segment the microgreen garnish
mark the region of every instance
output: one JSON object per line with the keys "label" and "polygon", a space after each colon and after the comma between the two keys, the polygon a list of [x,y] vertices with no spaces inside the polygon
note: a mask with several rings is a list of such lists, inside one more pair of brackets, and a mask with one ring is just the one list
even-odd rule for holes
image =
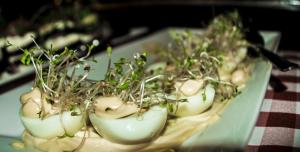
{"label": "microgreen garnish", "polygon": [[147,53],[144,51],[135,54],[133,60],[131,60],[124,58],[119,58],[116,62],[112,63],[111,58],[112,52],[112,48],[108,46],[107,52],[109,59],[108,64],[108,68],[104,79],[98,82],[92,87],[96,95],[103,96],[116,96],[120,97],[123,102],[126,103],[130,102],[136,104],[140,109],[140,111],[144,111],[141,109],[147,109],[154,105],[166,105],[170,102],[175,103],[175,100],[167,99],[165,94],[166,90],[170,90],[173,86],[173,80],[168,78],[166,75],[159,73],[154,74],[150,72],[149,73],[145,72],[146,65],[147,61]]}
{"label": "microgreen garnish", "polygon": [[208,26],[208,27],[204,35],[207,38],[212,40],[212,46],[216,49],[220,51],[230,52],[234,52],[241,47],[249,45],[247,41],[244,39],[244,35],[241,28],[242,28],[242,24],[240,18],[240,17],[237,11],[235,11],[229,13],[225,15],[220,15],[214,18]]}
{"label": "microgreen garnish", "polygon": [[[66,110],[70,110],[74,112],[74,105],[84,105],[84,101],[89,98],[89,92],[84,92],[90,88],[88,86],[90,82],[86,80],[90,69],[87,58],[90,54],[94,46],[88,46],[88,51],[83,57],[79,56],[80,52],[67,48],[67,47],[63,50],[49,50],[41,48],[37,43],[36,46],[30,49],[23,49],[19,48],[23,51],[23,55],[21,58],[21,62],[26,65],[32,64],[35,70],[36,76],[33,87],[36,87],[40,89],[42,93],[42,100],[45,100],[58,110],[57,113]],[[42,111],[39,113],[40,117],[44,117],[48,115],[48,113],[42,107]],[[82,68],[84,72],[79,75],[76,71],[80,68]],[[70,68],[72,70],[70,73]]]}
{"label": "microgreen garnish", "polygon": [[[169,44],[167,49],[159,49],[164,59],[162,60],[167,60],[167,67],[163,70],[156,70],[169,76],[172,79],[168,81],[164,81],[164,85],[169,86],[164,88],[166,93],[170,94],[171,93],[177,92],[174,87],[174,82],[178,81],[182,82],[189,79],[204,80],[206,84],[209,83],[213,84],[214,88],[218,90],[222,90],[221,92],[217,92],[217,96],[222,96],[227,99],[238,95],[237,86],[231,83],[220,80],[219,72],[218,71],[224,61],[224,56],[229,54],[229,55],[233,56],[237,50],[249,44],[245,40],[240,28],[241,27],[237,11],[226,15],[221,15],[215,18],[208,26],[206,31],[201,36],[188,30],[180,31],[170,31],[170,35],[174,42]],[[203,92],[203,100],[206,100],[205,92]]]}

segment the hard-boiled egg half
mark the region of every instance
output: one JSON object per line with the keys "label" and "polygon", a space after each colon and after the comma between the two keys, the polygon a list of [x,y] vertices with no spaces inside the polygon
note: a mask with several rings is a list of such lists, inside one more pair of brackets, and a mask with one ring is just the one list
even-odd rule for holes
{"label": "hard-boiled egg half", "polygon": [[204,83],[202,80],[188,80],[184,82],[179,82],[175,84],[175,86],[178,90],[177,94],[175,98],[181,99],[185,99],[188,101],[186,102],[179,102],[177,107],[175,111],[171,113],[172,115],[179,116],[187,116],[199,114],[203,112],[209,108],[212,104],[214,100],[215,92],[215,90],[211,84],[206,84],[208,85],[204,86],[203,87]]}
{"label": "hard-boiled egg half", "polygon": [[236,52],[236,54],[232,55],[225,56],[224,59],[224,63],[218,70],[220,77],[220,79],[226,81],[230,81],[232,73],[233,73],[241,62],[246,58],[247,54],[247,48],[245,47],[240,47]]}
{"label": "hard-boiled egg half", "polygon": [[168,113],[166,108],[158,106],[151,107],[146,111],[142,113],[137,112],[138,108],[134,105],[122,102],[120,98],[116,97],[98,97],[95,101],[95,112],[91,112],[89,115],[90,120],[92,124],[98,133],[103,137],[113,142],[124,144],[134,144],[146,142],[150,141],[157,137],[164,127],[166,123]]}
{"label": "hard-boiled egg half", "polygon": [[[214,99],[215,94],[215,90],[211,84],[203,85],[205,84],[203,80],[190,80],[192,79],[182,82],[178,82],[175,84],[175,88],[179,91],[174,95],[168,97],[174,100],[187,99],[187,102],[179,102],[177,107],[176,105],[176,107],[175,111],[169,113],[172,115],[179,116],[187,116],[199,114],[203,112],[209,108],[212,104]],[[148,67],[147,71],[161,69],[169,70],[167,69],[169,68],[165,62],[160,62],[153,64]]]}
{"label": "hard-boiled egg half", "polygon": [[[22,122],[27,131],[29,131],[32,135],[40,138],[44,138],[48,139],[65,135],[72,136],[82,128],[85,120],[84,121],[83,116],[79,108],[75,108],[75,110],[62,112],[61,114],[57,114],[51,115],[45,118],[39,118],[39,113],[41,110],[43,103],[43,108],[51,113],[51,105],[45,101],[42,101],[41,94],[40,90],[38,88],[34,88],[33,90],[29,92],[22,95],[21,98],[22,107],[19,114]],[[75,111],[76,115],[73,115]]]}

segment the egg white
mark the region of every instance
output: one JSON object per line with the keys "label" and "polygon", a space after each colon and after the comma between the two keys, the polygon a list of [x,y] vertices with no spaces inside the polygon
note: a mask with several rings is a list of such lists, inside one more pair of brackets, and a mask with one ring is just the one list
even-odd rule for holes
{"label": "egg white", "polygon": [[22,111],[20,111],[19,115],[24,126],[33,136],[41,138],[45,138],[48,139],[65,135],[72,136],[82,128],[84,123],[83,115],[80,115],[72,116],[70,111],[66,112],[63,112],[61,116],[59,114],[48,117],[44,119],[36,118],[32,118],[23,116]]}
{"label": "egg white", "polygon": [[[187,116],[199,114],[206,110],[212,105],[214,98],[215,94],[215,90],[211,84],[209,84],[203,89],[202,89],[196,94],[192,96],[186,97],[182,97],[188,100],[186,101],[188,102],[182,102],[178,103],[178,106],[174,113],[170,113],[173,115],[182,117],[183,116]],[[206,100],[203,100],[204,99]]]}
{"label": "egg white", "polygon": [[116,119],[102,118],[97,116],[93,113],[89,114],[90,121],[98,133],[103,137],[113,142],[124,144],[135,144],[150,141],[156,137],[163,129],[167,120],[167,109],[159,106],[154,106],[140,116],[134,115],[122,118]]}
{"label": "egg white", "polygon": [[[211,84],[208,84],[205,88],[200,90],[199,92],[192,96],[184,96],[180,98],[183,99],[187,99],[187,102],[184,102],[178,103],[177,110],[176,108],[175,112],[170,112],[171,115],[180,116],[180,117],[185,116],[189,116],[199,114],[203,112],[209,108],[212,104],[214,99],[215,94],[215,90]],[[148,71],[166,67],[166,63],[164,62],[160,62],[152,64],[148,67]],[[241,56],[241,58],[244,56],[245,52],[242,48],[239,52],[241,52],[239,56]],[[169,97],[176,100],[176,97],[172,96]],[[205,96],[206,99],[204,101],[203,93],[204,93],[206,97]]]}

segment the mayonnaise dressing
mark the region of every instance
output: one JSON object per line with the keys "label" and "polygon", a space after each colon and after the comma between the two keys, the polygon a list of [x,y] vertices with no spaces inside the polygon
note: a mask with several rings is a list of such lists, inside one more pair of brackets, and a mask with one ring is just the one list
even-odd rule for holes
{"label": "mayonnaise dressing", "polygon": [[57,113],[59,109],[52,108],[54,107],[44,99],[43,99],[41,91],[37,88],[33,88],[33,90],[22,95],[21,94],[20,100],[22,107],[23,116],[33,118],[37,118],[39,117],[38,113],[44,110],[45,114],[50,115]]}
{"label": "mayonnaise dressing", "polygon": [[95,103],[94,106],[95,110],[95,114],[99,117],[106,118],[113,118],[111,119],[121,118],[135,113],[139,110],[136,104],[132,103],[124,103],[119,97],[115,96],[110,96],[112,97],[99,97],[95,99]]}
{"label": "mayonnaise dressing", "polygon": [[192,96],[196,94],[204,85],[204,81],[202,80],[190,80],[192,79],[185,81],[180,87],[179,89],[182,94],[186,96]]}

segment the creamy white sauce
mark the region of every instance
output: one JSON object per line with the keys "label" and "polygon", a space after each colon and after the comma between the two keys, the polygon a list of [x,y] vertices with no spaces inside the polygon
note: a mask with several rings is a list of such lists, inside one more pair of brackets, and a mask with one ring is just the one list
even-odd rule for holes
{"label": "creamy white sauce", "polygon": [[[127,152],[138,151],[142,152],[165,151],[170,151],[170,149],[174,147],[178,147],[184,141],[195,133],[199,133],[203,131],[211,124],[215,122],[219,119],[221,113],[227,104],[229,102],[219,102],[214,104],[210,110],[198,115],[177,118],[175,119],[169,119],[167,123],[168,124],[165,129],[160,136],[153,141],[136,144],[130,144],[132,145],[115,143],[105,139],[100,136],[90,127],[85,135],[85,131],[80,131],[76,133],[74,137],[68,137],[48,139],[44,139],[35,137],[25,131],[23,135],[23,139],[28,150],[33,148],[30,147],[44,151],[58,152],[67,151],[72,151],[76,149],[79,152]],[[86,138],[82,146],[78,147],[83,140],[84,134]]]}
{"label": "creamy white sauce", "polygon": [[208,84],[209,85],[206,85],[204,89],[200,89],[197,93],[191,96],[182,96],[179,98],[183,99],[187,99],[187,102],[179,102],[175,112],[171,113],[173,115],[182,117],[187,116],[196,115],[201,113],[208,109],[213,103],[215,94],[215,90],[212,85]]}
{"label": "creamy white sauce", "polygon": [[130,103],[124,103],[120,98],[116,96],[111,96],[113,97],[99,97],[94,100],[95,104],[94,103],[95,114],[99,117],[106,118],[110,118],[114,119],[117,118],[121,118],[135,113],[139,110],[136,104]]}
{"label": "creamy white sauce", "polygon": [[231,78],[231,82],[239,86],[245,84],[247,80],[247,76],[248,77],[245,72],[246,71],[241,70],[243,69],[239,69],[235,71],[234,71]]}
{"label": "creamy white sauce", "polygon": [[190,80],[192,79],[188,80],[183,83],[182,84],[179,89],[183,95],[187,96],[191,96],[196,94],[203,86],[204,85],[204,81],[202,80]]}
{"label": "creamy white sauce", "polygon": [[42,111],[46,114],[49,115],[54,114],[59,112],[59,109],[57,109],[53,108],[51,104],[46,101],[46,100],[42,98],[42,94],[40,90],[37,88],[33,88],[33,90],[22,95],[21,94],[20,100],[22,105],[22,109],[24,116],[34,118],[38,118],[38,114],[35,112],[39,112],[38,113]]}
{"label": "creamy white sauce", "polygon": [[41,112],[41,108],[39,104],[40,103],[38,103],[33,100],[31,100],[27,102],[22,106],[22,112],[25,117],[35,118],[39,118],[39,113]]}

